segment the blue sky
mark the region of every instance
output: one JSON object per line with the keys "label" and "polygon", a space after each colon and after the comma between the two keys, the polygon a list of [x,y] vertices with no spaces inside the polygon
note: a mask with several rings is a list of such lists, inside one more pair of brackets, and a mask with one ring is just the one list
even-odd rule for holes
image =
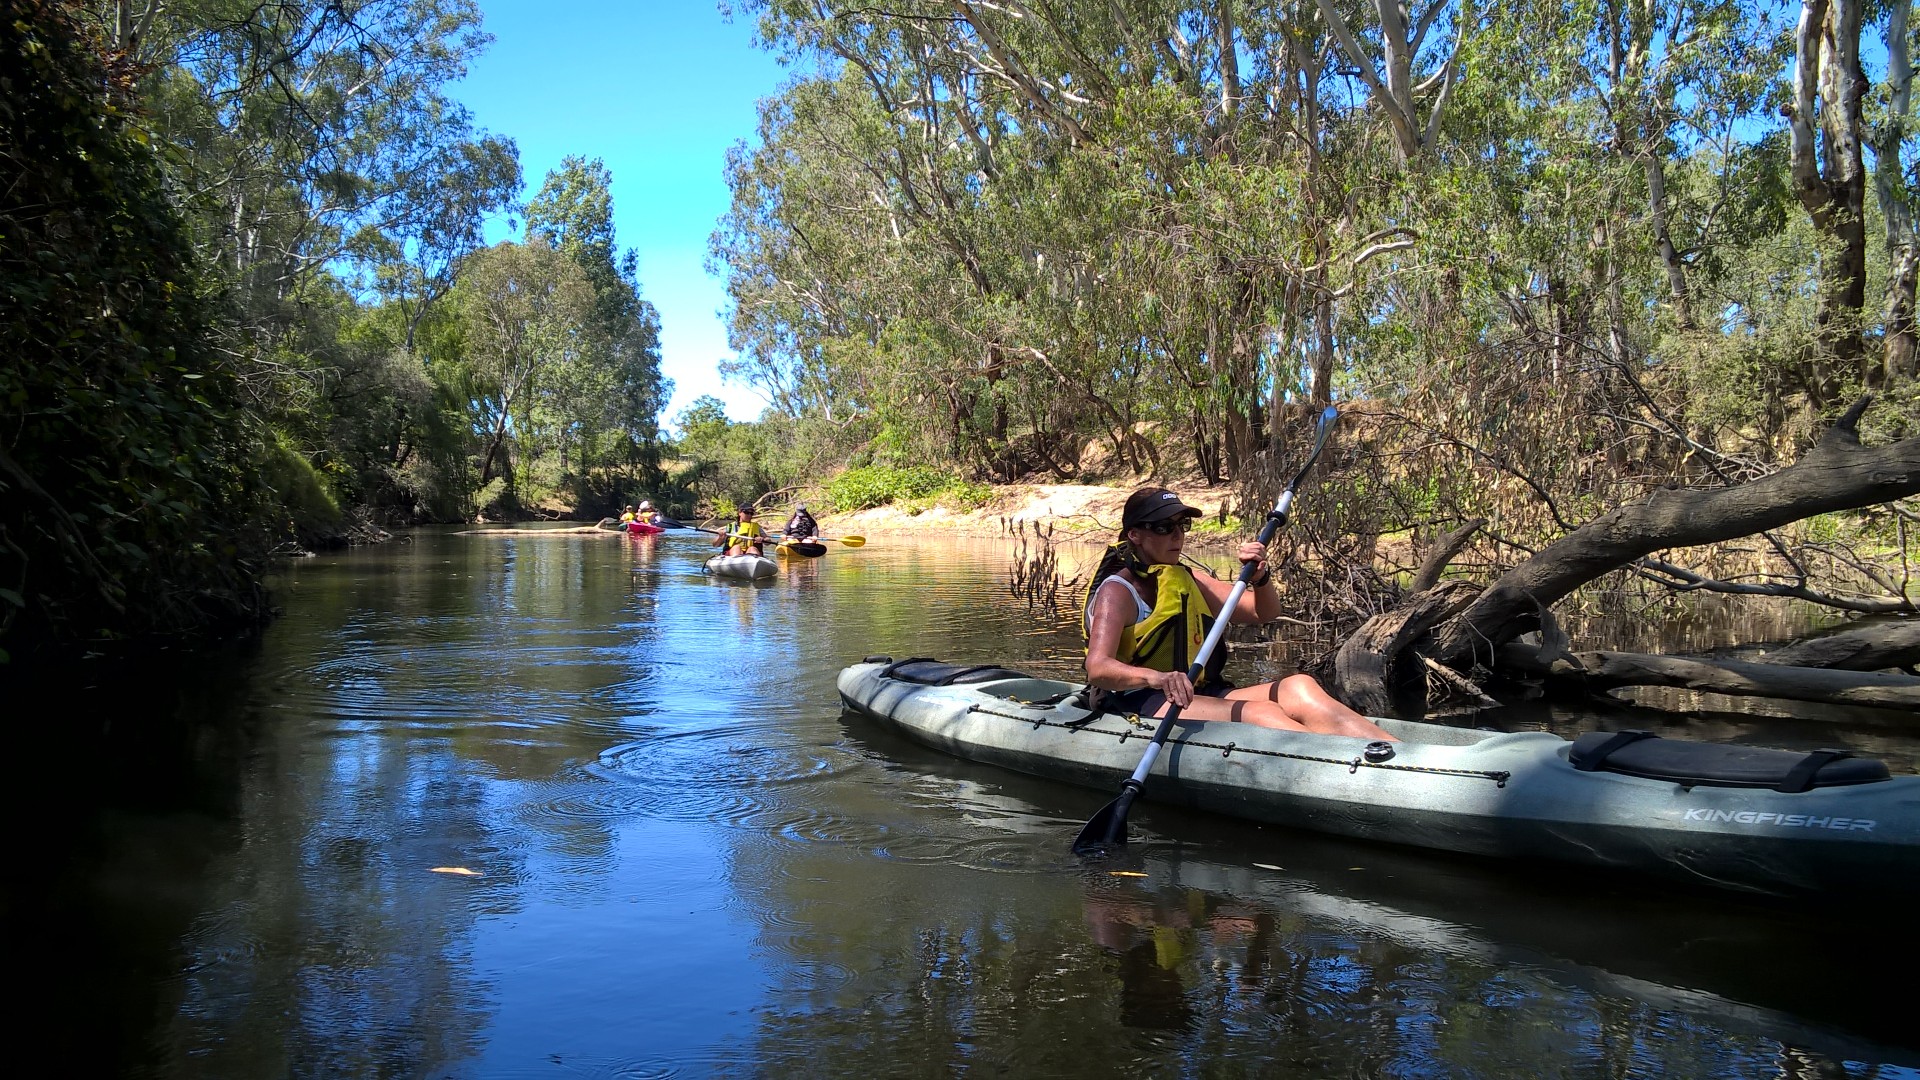
{"label": "blue sky", "polygon": [[[482,0],[486,29],[495,39],[452,92],[472,110],[476,125],[517,141],[529,198],[566,155],[602,158],[611,171],[618,245],[637,250],[642,293],[659,311],[662,324],[662,370],[676,388],[663,419],[668,423],[698,396],[721,398],[733,420],[756,420],[767,401],[745,385],[722,382],[716,365],[731,354],[720,312],[726,301],[723,284],[703,270],[708,238],[730,202],[722,171],[727,148],[755,137],[757,100],[775,92],[786,73],[770,55],[753,47],[750,21],[725,22],[713,0],[628,0],[621,2]],[[489,232],[492,241],[509,237],[504,219]]]}

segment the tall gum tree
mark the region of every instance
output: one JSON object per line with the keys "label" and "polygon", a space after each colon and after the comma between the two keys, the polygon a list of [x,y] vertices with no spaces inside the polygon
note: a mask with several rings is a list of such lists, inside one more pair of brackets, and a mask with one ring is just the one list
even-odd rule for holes
{"label": "tall gum tree", "polygon": [[[636,251],[618,249],[615,231],[611,173],[601,160],[570,155],[544,179],[542,187],[526,208],[529,242],[543,242],[579,265],[594,289],[597,350],[582,353],[573,367],[559,372],[549,385],[561,423],[559,434],[564,472],[569,451],[577,441],[585,456],[603,434],[618,438],[631,465],[658,466],[658,419],[672,388],[659,371],[659,318],[655,307],[642,297]],[[584,470],[592,461],[583,455],[580,464]]]}
{"label": "tall gum tree", "polygon": [[592,282],[575,262],[543,242],[519,243],[508,241],[471,255],[462,269],[459,301],[468,372],[466,395],[474,432],[480,443],[479,476],[483,486],[499,475],[510,495],[517,490],[511,443],[532,434],[536,400],[584,356],[600,348]]}
{"label": "tall gum tree", "polygon": [[1875,159],[1874,188],[1885,225],[1885,244],[1890,262],[1883,315],[1885,342],[1882,382],[1891,385],[1920,376],[1920,328],[1916,328],[1916,282],[1920,275],[1920,162],[1920,146],[1913,145],[1920,129],[1915,126],[1913,110],[1914,36],[1920,32],[1920,20],[1914,19],[1912,5],[1895,0],[1888,4],[1886,35],[1887,74],[1871,139]]}
{"label": "tall gum tree", "polygon": [[1794,36],[1794,66],[1790,100],[1781,110],[1789,125],[1791,182],[1801,204],[1830,247],[1821,253],[1818,323],[1819,354],[1802,360],[1801,384],[1815,410],[1826,408],[1846,386],[1861,382],[1864,351],[1861,320],[1867,283],[1865,197],[1867,178],[1862,151],[1865,130],[1863,103],[1869,87],[1859,56],[1864,0],[1805,0]]}

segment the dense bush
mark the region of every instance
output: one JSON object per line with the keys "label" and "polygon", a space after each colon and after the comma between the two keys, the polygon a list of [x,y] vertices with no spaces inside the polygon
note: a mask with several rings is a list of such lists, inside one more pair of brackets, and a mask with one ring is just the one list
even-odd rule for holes
{"label": "dense bush", "polygon": [[846,470],[827,484],[827,492],[835,511],[845,512],[869,508],[895,502],[933,497],[959,483],[950,475],[927,465],[896,469],[878,465]]}
{"label": "dense bush", "polygon": [[0,657],[115,638],[191,633],[256,617],[264,607],[255,578],[265,544],[255,469],[259,444],[236,401],[237,384],[208,343],[214,307],[202,290],[193,250],[167,197],[154,155],[119,103],[128,81],[89,47],[65,6],[47,0],[0,0],[0,297],[0,475]]}

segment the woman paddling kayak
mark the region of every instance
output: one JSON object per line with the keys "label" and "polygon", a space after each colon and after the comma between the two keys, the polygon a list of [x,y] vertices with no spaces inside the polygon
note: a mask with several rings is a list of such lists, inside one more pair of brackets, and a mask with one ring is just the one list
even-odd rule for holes
{"label": "woman paddling kayak", "polygon": [[[1090,586],[1083,624],[1088,640],[1085,667],[1089,685],[1106,692],[1098,707],[1110,712],[1131,712],[1143,717],[1163,715],[1170,703],[1194,720],[1241,722],[1267,727],[1392,741],[1393,736],[1332,697],[1310,676],[1298,674],[1276,681],[1236,689],[1222,677],[1226,650],[1215,650],[1196,687],[1186,672],[1232,587],[1204,572],[1195,573],[1179,562],[1186,534],[1201,511],[1181,502],[1177,494],[1163,487],[1142,487],[1127,498],[1118,542],[1108,548]],[[1237,623],[1263,623],[1280,616],[1280,605],[1263,544],[1249,540],[1238,547],[1238,560],[1257,564],[1257,574],[1230,616]]]}
{"label": "woman paddling kayak", "polygon": [[751,506],[742,506],[737,509],[736,521],[730,532],[716,535],[713,546],[725,548],[723,554],[729,556],[748,555],[763,556],[766,533],[753,519],[754,512]]}

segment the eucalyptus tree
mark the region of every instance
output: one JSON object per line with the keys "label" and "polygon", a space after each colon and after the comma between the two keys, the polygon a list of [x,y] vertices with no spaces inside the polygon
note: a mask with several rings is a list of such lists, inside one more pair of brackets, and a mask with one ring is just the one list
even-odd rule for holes
{"label": "eucalyptus tree", "polygon": [[1828,403],[1849,383],[1859,383],[1864,350],[1860,315],[1864,308],[1867,272],[1863,101],[1867,84],[1860,53],[1864,0],[1805,0],[1794,37],[1794,64],[1791,99],[1782,109],[1789,127],[1791,176],[1796,196],[1828,244],[1821,258],[1820,305],[1817,315],[1819,350],[1802,360],[1800,383],[1817,409]]}
{"label": "eucalyptus tree", "polygon": [[671,394],[671,383],[660,376],[659,319],[654,306],[641,297],[636,251],[618,251],[614,226],[611,173],[601,160],[570,156],[546,177],[541,188],[527,207],[528,242],[544,243],[578,265],[593,288],[596,351],[581,352],[571,366],[557,371],[546,387],[563,454],[562,469],[566,471],[566,452],[577,441],[582,450],[581,472],[587,471],[596,442],[615,441],[626,464],[658,470],[658,418]]}
{"label": "eucalyptus tree", "polygon": [[[731,269],[743,365],[787,401],[876,408],[875,386],[895,385],[898,399],[941,401],[956,449],[983,463],[1010,444],[1011,413],[1032,435],[1135,431],[1144,420],[1184,435],[1208,477],[1239,476],[1250,457],[1279,450],[1281,408],[1292,394],[1323,400],[1342,381],[1373,396],[1426,395],[1420,404],[1535,460],[1604,458],[1598,478],[1713,456],[1706,415],[1778,428],[1808,352],[1791,348],[1799,226],[1786,214],[1791,139],[1772,110],[1790,40],[1779,6],[1726,0],[1537,0],[1490,10],[1456,0],[1414,5],[1326,0],[1273,3],[903,3],[877,8],[813,0],[757,4],[764,39],[822,68],[768,108],[759,149],[737,151],[731,175],[737,202],[714,247]],[[1910,103],[1889,85],[1881,138],[1901,139]],[[862,384],[847,357],[884,357]],[[1729,395],[1729,373],[1760,388]],[[1897,167],[1879,186],[1905,196]],[[1907,218],[1888,212],[1890,248]]]}
{"label": "eucalyptus tree", "polygon": [[[850,274],[866,264],[821,247],[877,232],[828,217],[835,208],[852,217],[887,211],[884,200],[862,198],[859,167],[849,156],[825,150],[826,130],[809,130],[808,115],[817,100],[832,97],[833,85],[820,81],[800,84],[783,95],[760,102],[758,147],[736,144],[727,154],[726,175],[732,194],[731,206],[710,239],[708,268],[725,276],[730,302],[729,341],[737,356],[727,371],[765,388],[777,410],[791,416],[814,414],[833,424],[851,424],[863,415],[851,372],[829,371],[838,354],[829,343],[857,339]],[[817,105],[828,122],[845,114],[829,99]],[[846,106],[848,113],[860,107],[857,99]]]}
{"label": "eucalyptus tree", "polygon": [[[1410,5],[1397,0],[1375,0],[1359,5],[1358,12],[1368,16],[1365,35],[1357,34],[1337,0],[1317,0],[1317,11],[1355,74],[1365,83],[1372,96],[1372,104],[1390,125],[1393,147],[1401,164],[1411,164],[1438,141],[1447,106],[1459,76],[1461,41],[1476,21],[1472,4],[1450,0],[1429,0],[1423,5]],[[1428,38],[1438,29],[1442,37]]]}
{"label": "eucalyptus tree", "polygon": [[1885,347],[1882,381],[1891,385],[1920,378],[1920,327],[1916,327],[1916,283],[1920,276],[1920,126],[1914,118],[1914,53],[1920,49],[1920,20],[1912,3],[1893,0],[1887,4],[1886,46],[1886,77],[1874,91],[1869,144],[1874,156],[1874,189],[1885,227],[1884,241],[1889,263],[1883,316]]}
{"label": "eucalyptus tree", "polygon": [[489,219],[514,207],[513,194],[521,187],[521,169],[513,141],[485,135],[448,147],[446,165],[422,181],[431,185],[432,195],[423,190],[410,196],[418,199],[412,218],[404,226],[375,233],[362,233],[355,254],[361,264],[369,266],[379,300],[396,305],[404,320],[403,348],[412,352],[423,320],[454,285],[461,258],[485,245],[484,228]]}
{"label": "eucalyptus tree", "polygon": [[876,426],[921,427],[915,415],[934,402],[943,420],[928,451],[969,454],[977,403],[1003,371],[975,328],[1007,256],[981,243],[982,214],[965,176],[914,131],[895,125],[895,100],[874,90],[883,57],[868,76],[856,72],[797,85],[780,99],[763,104],[761,149],[736,149],[728,163],[735,204],[713,241],[714,258],[726,266],[733,298],[731,333],[741,370],[773,389],[776,406],[795,411],[823,411],[838,424],[864,416]]}
{"label": "eucalyptus tree", "polygon": [[[340,494],[396,507],[444,506],[465,496],[446,468],[421,471],[415,448],[446,443],[445,406],[426,373],[449,358],[417,355],[418,339],[453,283],[463,256],[481,246],[485,220],[513,205],[521,183],[513,141],[481,132],[447,89],[488,41],[474,0],[93,0],[86,4],[109,45],[146,73],[137,85],[150,133],[168,163],[171,186],[189,216],[196,248],[220,279],[229,300],[222,350],[245,387],[250,408],[273,425],[283,446],[320,463]],[[353,309],[384,304],[398,320]]]}
{"label": "eucalyptus tree", "polygon": [[[116,44],[152,73],[145,91],[155,113],[154,134],[173,149],[185,200],[199,211],[202,249],[258,302],[287,297],[304,280],[385,240],[473,241],[472,218],[507,205],[519,181],[512,143],[474,130],[469,113],[444,92],[487,41],[473,0],[303,0],[263,5],[244,0],[119,0],[99,6]],[[464,186],[472,189],[465,198],[447,198]]]}
{"label": "eucalyptus tree", "polygon": [[734,423],[728,418],[723,401],[705,394],[683,409],[673,420],[680,434],[673,447],[682,467],[673,480],[691,494],[698,512],[715,516],[729,516],[734,507],[747,505],[783,483],[773,470],[779,465],[772,454],[775,425],[764,423]]}
{"label": "eucalyptus tree", "polygon": [[[779,275],[753,264],[760,251],[809,258],[826,234],[861,228],[888,263],[920,279],[916,293],[889,293],[868,336],[877,342],[905,321],[920,344],[946,352],[931,373],[961,447],[977,442],[987,461],[1007,449],[1011,414],[1043,386],[1080,404],[1044,421],[1113,430],[1130,450],[1137,418],[1189,426],[1196,447],[1221,447],[1227,469],[1259,445],[1262,372],[1278,299],[1323,305],[1325,268],[1369,247],[1330,237],[1347,216],[1344,193],[1297,178],[1323,166],[1324,115],[1302,119],[1301,88],[1321,107],[1326,50],[1294,44],[1301,31],[1282,6],[1119,4],[1096,10],[1060,4],[907,4],[856,10],[794,0],[761,7],[763,36],[832,70],[786,95],[791,103],[832,80],[834,97],[863,118],[847,177],[863,171],[874,215],[854,213],[849,228],[818,212],[804,252],[774,243],[740,243],[748,221],[769,236],[811,191],[768,179],[790,163],[769,151],[757,179],[735,169],[736,214],[717,247],[748,279],[839,283],[836,274]],[[757,299],[737,309],[736,326],[758,336],[760,369],[776,371],[770,349],[800,344],[819,331],[779,332],[767,321],[778,309]],[[1166,316],[1144,341],[1137,329],[1142,309]],[[812,115],[797,104],[768,122],[797,124]],[[788,153],[807,137],[798,126],[776,133]],[[1317,74],[1293,81],[1293,64],[1303,59]]]}
{"label": "eucalyptus tree", "polygon": [[463,389],[472,429],[480,444],[479,480],[483,487],[499,475],[508,494],[518,497],[513,459],[514,443],[524,444],[535,432],[537,402],[565,373],[605,346],[596,314],[597,297],[589,277],[575,262],[543,242],[518,243],[509,241],[470,255],[461,269],[457,295],[465,357]]}

